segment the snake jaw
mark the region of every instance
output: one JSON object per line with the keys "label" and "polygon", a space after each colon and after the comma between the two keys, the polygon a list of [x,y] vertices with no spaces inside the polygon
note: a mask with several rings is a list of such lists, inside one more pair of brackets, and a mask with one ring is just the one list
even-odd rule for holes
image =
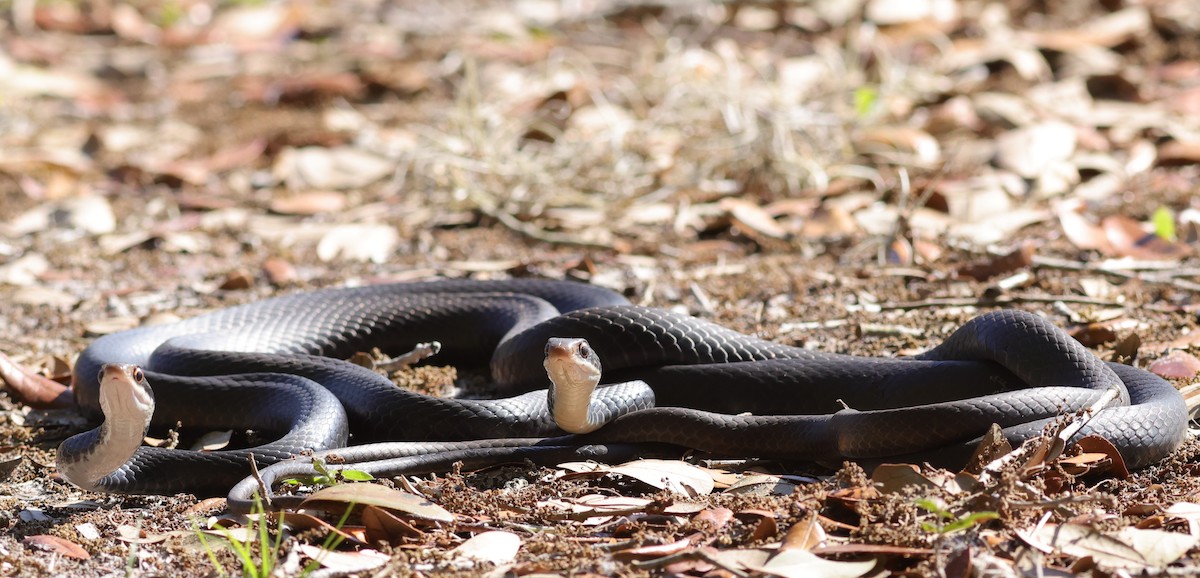
{"label": "snake jaw", "polygon": [[597,430],[603,423],[594,423],[588,419],[588,409],[592,399],[592,395],[601,378],[602,370],[599,359],[586,340],[579,338],[552,338],[547,341],[544,366],[552,383],[551,394],[554,421],[562,429],[570,433],[582,434]]}

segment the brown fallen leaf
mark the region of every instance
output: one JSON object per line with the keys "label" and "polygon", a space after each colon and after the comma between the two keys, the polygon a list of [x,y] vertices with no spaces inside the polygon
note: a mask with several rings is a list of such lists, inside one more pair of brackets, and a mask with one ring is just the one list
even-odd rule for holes
{"label": "brown fallen leaf", "polygon": [[782,540],[781,549],[796,549],[811,550],[824,544],[827,538],[826,534],[819,522],[819,516],[811,511],[804,519],[790,527]]}
{"label": "brown fallen leaf", "polygon": [[48,552],[59,554],[63,556],[80,560],[86,560],[90,559],[90,555],[86,550],[76,543],[60,537],[51,535],[31,535],[22,539],[22,543],[29,547]]}
{"label": "brown fallen leaf", "polygon": [[1130,474],[1119,451],[1110,441],[1099,436],[1090,435],[1078,440],[1075,444],[1081,451],[1081,455],[1065,458],[1060,458],[1058,461],[1070,475],[1081,475],[1098,471],[1102,471],[1118,478],[1127,478]]}
{"label": "brown fallen leaf", "polygon": [[373,506],[368,506],[363,509],[362,520],[365,530],[366,537],[369,543],[385,543],[395,546],[411,539],[423,536],[424,532],[387,510]]}
{"label": "brown fallen leaf", "polygon": [[727,508],[708,508],[697,513],[693,518],[694,522],[707,524],[710,530],[718,530],[726,525],[734,516],[733,511]]}
{"label": "brown fallen leaf", "polygon": [[1177,260],[1191,253],[1186,245],[1171,242],[1152,232],[1147,232],[1141,224],[1131,218],[1120,215],[1113,215],[1104,218],[1100,223],[1105,235],[1116,256],[1130,257],[1149,260]]}
{"label": "brown fallen leaf", "polygon": [[1077,325],[1069,329],[1068,334],[1087,347],[1094,347],[1115,341],[1117,337],[1116,333],[1109,323],[1101,322],[1091,323]]}
{"label": "brown fallen leaf", "polygon": [[747,509],[736,512],[735,517],[747,523],[754,522],[755,526],[749,538],[749,542],[756,542],[768,539],[775,536],[778,532],[778,525],[776,521],[776,514],[770,511],[759,509]]}
{"label": "brown fallen leaf", "polygon": [[956,272],[960,277],[964,276],[973,278],[978,281],[984,281],[990,278],[1028,267],[1032,265],[1035,248],[1031,243],[1024,243],[1018,248],[1006,254],[982,263],[976,263],[962,267]]}

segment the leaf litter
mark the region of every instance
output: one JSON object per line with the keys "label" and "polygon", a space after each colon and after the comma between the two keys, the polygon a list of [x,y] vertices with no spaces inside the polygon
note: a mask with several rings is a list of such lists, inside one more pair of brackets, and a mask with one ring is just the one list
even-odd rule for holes
{"label": "leaf litter", "polygon": [[[0,26],[0,90],[9,96],[0,126],[0,366],[14,393],[51,405],[61,392],[63,362],[96,335],[303,288],[423,278],[531,275],[588,280],[624,291],[634,302],[675,308],[751,333],[827,351],[883,356],[922,350],[984,307],[1020,306],[1048,316],[1099,353],[1171,376],[1196,408],[1199,217],[1194,191],[1200,159],[1197,23],[1186,0],[1087,6],[884,0],[786,4],[566,3],[366,3],[349,11],[302,0],[280,3],[13,3]],[[369,502],[340,524],[332,512],[290,513],[277,561],[284,575],[299,574],[310,559],[340,573],[852,576],[1065,572],[1097,575],[1193,571],[1198,557],[1194,440],[1161,465],[1129,474],[1103,439],[1064,449],[1048,440],[1028,450],[983,452],[990,469],[952,473],[907,463],[865,471],[856,466],[672,461],[606,466],[511,467],[387,481],[398,489],[344,483],[339,500]],[[113,497],[80,493],[55,477],[52,450],[79,423],[28,409],[17,396],[0,400],[5,456],[0,574],[104,576],[125,567],[147,574],[212,575],[214,568],[196,538],[259,540],[255,519],[203,519],[223,506],[187,497]],[[454,381],[453,369],[402,370],[401,381]],[[214,563],[236,573],[243,567],[230,549],[217,547]]]}

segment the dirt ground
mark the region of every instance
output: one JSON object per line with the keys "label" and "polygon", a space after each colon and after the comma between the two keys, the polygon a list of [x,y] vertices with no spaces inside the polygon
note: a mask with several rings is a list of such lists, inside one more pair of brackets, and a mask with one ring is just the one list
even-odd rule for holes
{"label": "dirt ground", "polygon": [[[98,335],[309,288],[437,278],[565,277],[616,288],[636,303],[680,310],[761,337],[829,352],[892,357],[926,350],[979,312],[1010,306],[1041,314],[1108,359],[1121,359],[1170,377],[1186,394],[1197,373],[1200,205],[1194,192],[1200,153],[1200,21],[1188,0],[1069,2],[902,1],[697,3],[563,2],[226,2],[159,0],[131,3],[0,1],[0,354],[65,382],[71,359]],[[397,505],[393,525],[353,518],[343,523],[347,539],[321,572],[375,576],[444,575],[959,576],[1189,574],[1200,564],[1198,444],[1190,438],[1168,461],[1121,477],[1095,449],[1064,461],[1034,459],[991,480],[967,481],[931,468],[876,471],[773,463],[705,463],[716,489],[680,494],[629,475],[571,475],[568,468],[520,465],[386,481],[417,492],[454,516],[437,522]],[[224,504],[190,497],[119,497],[81,492],[55,475],[54,448],[87,425],[73,408],[40,410],[8,396],[0,400],[0,576],[252,576],[216,529]],[[329,534],[295,520],[270,558],[276,575],[299,575]],[[258,528],[244,519],[224,518],[230,528]]]}

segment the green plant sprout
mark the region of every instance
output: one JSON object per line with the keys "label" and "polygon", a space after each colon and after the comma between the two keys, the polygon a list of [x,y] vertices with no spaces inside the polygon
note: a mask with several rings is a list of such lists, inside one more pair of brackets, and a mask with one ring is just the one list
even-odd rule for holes
{"label": "green plant sprout", "polygon": [[[255,493],[252,511],[257,517],[252,524],[252,528],[256,531],[259,544],[258,563],[255,564],[253,539],[242,540],[235,536],[229,529],[222,527],[221,531],[242,565],[244,578],[269,578],[281,556],[285,514],[281,512],[278,520],[274,542],[270,538],[270,523],[259,496]],[[193,519],[193,528],[212,564],[221,578],[227,577],[224,567],[220,563],[204,532]]]}
{"label": "green plant sprout", "polygon": [[921,528],[927,532],[934,532],[942,535],[969,528],[984,521],[999,518],[999,513],[992,511],[986,511],[974,512],[958,517],[951,512],[940,506],[932,500],[927,498],[917,500],[915,505],[937,516],[939,521],[934,523],[928,522],[921,522]]}
{"label": "green plant sprout", "polygon": [[283,479],[281,483],[293,486],[307,485],[324,487],[333,486],[345,481],[370,481],[375,479],[373,475],[360,470],[350,469],[331,470],[323,459],[313,458],[313,465],[314,474],[309,476]]}

